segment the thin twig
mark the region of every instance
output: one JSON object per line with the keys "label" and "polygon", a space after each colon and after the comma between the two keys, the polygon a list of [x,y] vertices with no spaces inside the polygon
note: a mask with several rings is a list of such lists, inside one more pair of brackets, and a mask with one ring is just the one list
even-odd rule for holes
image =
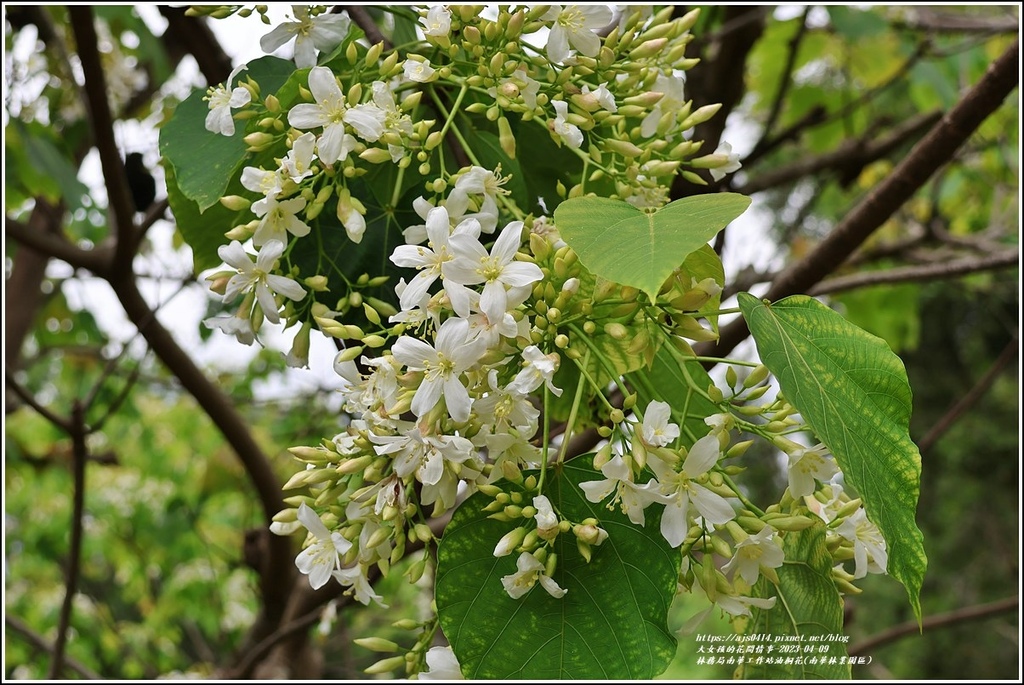
{"label": "thin twig", "polygon": [[826,279],[807,291],[809,295],[830,294],[868,286],[897,283],[918,282],[943,279],[966,274],[1018,266],[1020,257],[1018,250],[1006,250],[999,253],[978,258],[967,258],[920,266],[908,266],[876,271],[867,271],[845,276]]}
{"label": "thin twig", "polygon": [[[4,618],[6,627],[23,637],[34,647],[50,654],[54,654],[54,647],[22,621],[6,613]],[[101,675],[93,671],[73,657],[65,656],[63,661],[64,666],[74,671],[84,678],[94,680],[103,680]]]}
{"label": "thin twig", "polygon": [[70,436],[72,440],[73,474],[74,486],[69,555],[65,586],[65,596],[62,604],[49,675],[49,679],[55,679],[63,672],[66,646],[74,598],[77,592],[78,580],[80,575],[85,495],[85,473],[88,454],[86,443],[85,408],[77,399],[72,408],[70,424],[72,428]]}
{"label": "thin twig", "polygon": [[12,372],[5,369],[5,381],[8,387],[12,389],[19,398],[49,422],[63,431],[70,434],[73,430],[72,424],[65,419],[58,416],[42,405],[38,403],[29,391],[16,381]]}
{"label": "thin twig", "polygon": [[813,7],[808,5],[801,18],[799,26],[789,43],[786,63],[782,71],[778,88],[763,129],[762,137],[754,147],[751,155],[758,151],[767,141],[781,113],[783,103],[792,81],[792,76],[800,46],[808,28],[807,19]]}
{"label": "thin twig", "polygon": [[918,443],[919,451],[923,453],[930,449],[952,426],[957,420],[981,399],[1007,365],[1018,358],[1019,339],[1016,333],[1012,339],[980,380],[976,383],[972,389],[953,406],[946,413]]}
{"label": "thin twig", "polygon": [[971,606],[932,616],[923,620],[920,625],[915,619],[893,627],[852,646],[847,650],[850,656],[866,655],[875,648],[910,635],[918,635],[922,630],[937,628],[982,619],[1001,614],[1017,611],[1019,607],[1019,596],[1015,596],[982,605]]}

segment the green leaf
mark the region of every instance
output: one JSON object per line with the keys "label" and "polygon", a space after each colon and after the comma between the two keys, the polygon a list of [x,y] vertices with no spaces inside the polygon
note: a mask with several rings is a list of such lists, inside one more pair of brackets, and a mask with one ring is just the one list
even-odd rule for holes
{"label": "green leaf", "polygon": [[[754,608],[743,635],[767,635],[774,647],[773,656],[794,656],[793,663],[757,663],[757,657],[748,657],[746,663],[737,669],[737,677],[748,679],[796,680],[801,679],[828,680],[847,679],[851,677],[843,631],[843,601],[831,578],[832,557],[826,546],[826,526],[820,522],[803,531],[786,533],[783,542],[785,562],[777,571],[779,585],[775,586],[762,577],[754,589],[759,597],[778,597],[775,606],[767,610]],[[839,659],[835,664],[819,663],[822,657]],[[796,656],[802,657],[803,663],[796,663]],[[818,663],[810,663],[812,657],[818,657]]]}
{"label": "green leaf", "polygon": [[905,586],[916,616],[920,619],[920,591],[927,562],[915,516],[920,488],[921,460],[918,449],[908,436],[912,396],[903,364],[884,341],[858,328],[818,301],[805,295],[791,296],[769,306],[746,292],[737,298],[764,363],[779,380],[782,391],[835,456],[847,480],[863,498],[869,519],[879,527],[889,549],[888,572]]}
{"label": "green leaf", "polygon": [[[197,203],[200,214],[215,205],[224,194],[230,179],[237,175],[248,156],[243,139],[247,131],[243,122],[236,122],[235,134],[229,137],[210,132],[205,127],[205,119],[209,111],[208,103],[203,100],[205,92],[196,90],[178,106],[172,118],[161,130],[160,141],[161,154],[173,168],[182,194]],[[275,93],[295,70],[294,63],[270,56],[254,60],[237,78],[244,80],[249,76],[260,85],[261,93]]]}
{"label": "green leaf", "polygon": [[649,679],[662,672],[676,652],[676,640],[667,627],[667,615],[675,590],[681,555],[666,544],[659,531],[661,512],[648,508],[645,527],[634,526],[622,512],[587,502],[578,483],[605,478],[593,468],[592,454],[567,462],[545,490],[555,509],[574,522],[595,516],[610,536],[594,550],[589,565],[578,552],[572,532],[559,535],[553,547],[559,562],[553,579],[568,592],[561,600],[552,597],[538,584],[525,597],[515,601],[505,592],[500,578],[516,571],[517,552],[497,559],[492,552],[499,539],[518,524],[491,520],[483,509],[492,498],[477,492],[458,507],[439,545],[435,596],[440,623],[468,679]]}
{"label": "green leaf", "polygon": [[561,203],[555,211],[555,222],[562,237],[573,249],[587,268],[597,275],[619,283],[635,287],[647,293],[652,302],[665,281],[687,256],[705,244],[749,206],[751,199],[734,193],[719,193],[694,196],[675,201],[653,213],[647,213],[623,201],[597,197],[574,198]]}
{"label": "green leaf", "polygon": [[238,223],[246,223],[251,214],[245,215],[249,210],[233,211],[227,209],[218,203],[202,212],[196,202],[186,197],[180,188],[173,167],[166,164],[165,171],[168,203],[175,220],[176,225],[182,236],[193,251],[194,273],[221,265],[221,260],[217,253],[218,247],[228,242],[223,233]]}

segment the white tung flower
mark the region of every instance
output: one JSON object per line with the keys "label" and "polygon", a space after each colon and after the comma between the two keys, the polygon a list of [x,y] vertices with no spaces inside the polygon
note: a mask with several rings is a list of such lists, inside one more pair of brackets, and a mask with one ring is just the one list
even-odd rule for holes
{"label": "white tung flower", "polygon": [[541,18],[545,21],[553,21],[549,34],[546,48],[549,59],[553,62],[560,63],[566,60],[570,55],[570,45],[584,55],[595,58],[600,50],[601,40],[596,31],[610,24],[613,16],[611,9],[606,5],[568,5],[564,9],[559,5],[552,5]]}
{"label": "white tung flower", "polygon": [[261,219],[253,235],[253,244],[258,247],[272,241],[285,243],[289,233],[297,237],[303,237],[309,234],[311,228],[296,215],[306,207],[306,198],[296,197],[285,200],[278,200],[276,194],[269,195],[253,204],[251,208],[256,216]]}
{"label": "white tung flower", "polygon": [[[521,242],[522,222],[516,221],[508,224],[494,243],[489,254],[476,237],[464,234],[455,234],[450,237],[449,244],[455,259],[442,265],[442,274],[454,284],[465,286],[469,285],[484,284],[480,300],[480,308],[492,322],[500,321],[507,309],[507,289],[526,286],[543,279],[543,273],[536,264],[514,260]],[[447,291],[455,306],[457,296],[452,288]]]}
{"label": "white tung flower", "polygon": [[720,454],[720,445],[717,437],[712,434],[699,439],[690,449],[680,472],[659,458],[649,459],[648,464],[658,477],[659,488],[667,503],[661,521],[661,534],[671,546],[678,547],[686,537],[691,517],[690,503],[711,524],[723,524],[735,517],[735,513],[726,499],[695,481],[717,464]]}
{"label": "white tung flower", "polygon": [[599,503],[614,492],[616,496],[607,504],[610,510],[618,500],[622,510],[635,525],[645,526],[644,508],[657,501],[664,503],[668,500],[656,492],[657,484],[652,478],[646,485],[636,485],[629,467],[618,454],[603,465],[601,470],[606,479],[601,481],[590,481],[579,484],[588,500],[593,503]]}
{"label": "white tung flower", "polygon": [[462,422],[469,420],[471,401],[467,390],[459,376],[478,361],[482,352],[477,345],[467,344],[468,324],[465,319],[451,318],[443,323],[437,332],[434,346],[410,336],[401,336],[393,345],[392,352],[395,359],[412,370],[421,370],[425,372],[424,377],[412,400],[411,409],[418,418],[431,410],[443,396],[450,415],[455,421]]}
{"label": "white tung flower", "polygon": [[517,572],[503,577],[501,581],[507,593],[514,599],[518,599],[524,595],[539,581],[546,591],[554,598],[561,598],[567,593],[567,589],[562,589],[551,577],[544,574],[545,566],[530,553],[522,552],[517,561]]}
{"label": "white tung flower", "polygon": [[581,147],[584,138],[581,130],[575,125],[567,122],[566,118],[568,114],[568,106],[566,102],[559,100],[554,100],[552,103],[556,111],[556,119],[551,123],[553,131],[571,148],[576,149]]}
{"label": "white tung flower", "polygon": [[833,461],[827,458],[828,450],[824,445],[820,444],[812,448],[805,448],[794,443],[795,447],[788,450],[789,458],[788,478],[790,493],[795,499],[814,493],[815,479],[825,482],[829,480],[838,473],[839,469]]}
{"label": "white tung flower", "polygon": [[273,293],[279,293],[295,301],[305,298],[306,292],[296,281],[286,277],[270,273],[275,268],[284,248],[284,244],[278,241],[270,240],[261,248],[254,263],[237,240],[218,248],[218,254],[224,262],[238,270],[239,273],[231,277],[225,289],[224,301],[231,301],[244,291],[253,290],[267,320],[273,323],[279,323],[278,307]]}
{"label": "white tung flower", "polygon": [[324,13],[314,17],[310,16],[308,6],[292,5],[292,11],[296,20],[282,23],[260,39],[260,46],[265,53],[271,53],[294,38],[296,42],[294,50],[294,61],[299,68],[312,67],[316,65],[316,50],[328,51],[340,44],[348,33],[350,21],[346,15],[334,13]]}
{"label": "white tung flower", "polygon": [[298,184],[304,179],[311,176],[313,172],[311,166],[313,161],[316,157],[314,153],[316,138],[314,134],[307,132],[294,140],[292,148],[282,161],[281,170],[282,174],[290,178],[294,183]]}
{"label": "white tung flower", "polygon": [[347,156],[357,145],[355,138],[346,131],[345,124],[349,124],[365,139],[371,142],[376,141],[384,131],[384,113],[380,111],[379,117],[373,112],[366,109],[358,110],[348,108],[342,91],[332,71],[325,67],[315,67],[309,71],[308,84],[315,103],[301,103],[292,107],[288,115],[289,125],[301,130],[322,128],[324,132],[317,138],[317,154],[326,165],[332,165],[339,160],[345,160]]}
{"label": "white tung flower", "polygon": [[426,652],[425,656],[427,671],[421,671],[418,675],[419,680],[464,680],[459,663],[450,645],[443,647],[433,647]]}
{"label": "white tung flower", "polygon": [[685,72],[680,72],[681,76],[659,74],[650,91],[663,93],[662,98],[653,106],[651,110],[641,123],[641,136],[646,137],[652,137],[657,131],[659,122],[664,115],[669,112],[679,112],[685,102],[684,88],[685,82]]}
{"label": "white tung flower", "polygon": [[538,510],[534,517],[537,524],[537,530],[539,535],[546,540],[551,540],[556,533],[559,527],[559,517],[555,512],[548,498],[543,495],[533,497],[533,506]]}
{"label": "white tung flower", "polygon": [[312,509],[303,502],[297,512],[298,519],[314,538],[314,542],[297,555],[295,562],[299,571],[308,576],[311,587],[315,590],[321,588],[340,567],[340,556],[345,554],[353,544],[337,532],[331,533]]}
{"label": "white tung flower", "polygon": [[239,86],[230,91],[230,84],[241,71],[246,69],[247,65],[240,65],[233,70],[225,83],[214,88],[210,88],[205,99],[209,101],[209,112],[205,120],[205,127],[208,131],[231,137],[235,132],[235,124],[231,113],[231,109],[243,107],[251,102],[251,94],[246,88]]}
{"label": "white tung flower", "polygon": [[887,557],[886,544],[878,527],[867,518],[865,510],[860,508],[840,524],[836,530],[839,535],[853,543],[854,549],[855,570],[854,574],[855,580],[864,577],[868,572],[879,573],[885,573],[887,566]]}
{"label": "white tung flower", "polygon": [[419,18],[424,30],[424,35],[436,37],[447,36],[451,28],[451,13],[444,5],[437,5],[430,8],[426,16]]}
{"label": "white tung flower", "polygon": [[414,82],[425,83],[431,81],[435,76],[436,71],[430,64],[429,60],[424,60],[406,59],[403,66],[404,74],[406,78]]}
{"label": "white tung flower", "polygon": [[724,156],[727,160],[725,164],[717,168],[710,169],[710,173],[715,181],[720,181],[728,174],[738,170],[743,166],[740,162],[738,153],[733,152],[731,144],[723,140],[716,150],[714,154]]}
{"label": "white tung flower", "polygon": [[607,87],[607,82],[600,84],[597,89],[591,91],[589,85],[585,84],[582,87],[582,92],[584,95],[591,94],[593,95],[601,107],[613,113],[617,112],[617,106],[614,97]]}
{"label": "white tung flower", "polygon": [[670,443],[680,436],[680,430],[677,425],[669,421],[671,412],[670,404],[652,399],[645,411],[643,420],[640,427],[640,434],[645,445],[653,447],[661,447]]}
{"label": "white tung flower", "polygon": [[[418,273],[405,287],[400,296],[400,305],[403,311],[415,308],[427,293],[431,284],[443,275],[443,265],[455,258],[449,246],[451,231],[448,210],[444,207],[435,207],[428,212],[426,219],[427,246],[415,245],[398,245],[389,259],[398,266],[419,269]],[[479,235],[479,224],[473,220],[460,223],[454,233],[465,233],[474,237]]]}
{"label": "white tung flower", "polygon": [[546,355],[535,345],[531,345],[524,349],[522,355],[526,363],[513,380],[506,387],[507,391],[525,396],[537,389],[543,384],[556,396],[561,396],[562,390],[553,385],[553,377],[559,367],[560,356],[554,352]]}
{"label": "white tung flower", "polygon": [[753,586],[759,577],[761,567],[770,568],[776,568],[784,564],[784,553],[773,528],[767,526],[755,535],[751,535],[737,544],[732,558],[723,566],[723,572],[729,573],[735,569],[748,585]]}

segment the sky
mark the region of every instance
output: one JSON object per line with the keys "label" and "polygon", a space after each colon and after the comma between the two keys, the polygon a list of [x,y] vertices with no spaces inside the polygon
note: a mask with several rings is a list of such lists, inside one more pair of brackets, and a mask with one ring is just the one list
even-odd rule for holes
{"label": "sky", "polygon": [[[199,283],[180,289],[180,278],[191,270],[191,258],[187,248],[173,246],[173,224],[159,220],[148,233],[152,248],[137,258],[137,271],[154,276],[141,281],[142,292],[152,306],[158,306],[158,318],[200,365],[220,371],[242,371],[259,350],[258,345],[243,347],[234,338],[215,331],[206,343],[200,340],[199,326],[214,295]],[[108,286],[101,279],[66,280],[65,293],[72,306],[84,306],[92,312],[112,340],[131,345],[141,354],[145,347]],[[749,210],[732,224],[723,260],[728,275],[751,263],[760,269],[769,268],[776,251],[767,237],[769,219],[756,200]],[[309,369],[291,369],[284,378],[257,389],[262,398],[287,397],[304,390],[341,387],[332,365],[335,349],[332,342],[313,332]],[[236,66],[264,55],[257,38],[272,30],[255,15],[245,18],[235,16],[209,23]],[[162,170],[159,166],[158,133],[154,121],[124,123],[116,132],[117,141],[124,151],[140,150],[162,189]],[[736,112],[729,118],[724,136],[742,156],[753,146],[757,133]],[[205,87],[194,60],[188,56],[180,64],[169,90],[183,97],[191,87]],[[287,353],[294,329],[282,334],[279,326],[264,325],[260,340],[268,347]],[[104,195],[96,150],[82,165],[81,180]],[[154,6],[139,4],[136,9],[154,31],[161,34],[166,24]],[[269,6],[268,14],[275,23],[290,15],[290,6],[274,3]],[[57,261],[51,265],[51,276],[70,276],[70,267]],[[284,58],[291,58],[291,46],[285,46],[274,53]],[[752,356],[752,349],[740,347],[733,354],[739,357]],[[776,11],[800,11],[799,7],[783,7]]]}

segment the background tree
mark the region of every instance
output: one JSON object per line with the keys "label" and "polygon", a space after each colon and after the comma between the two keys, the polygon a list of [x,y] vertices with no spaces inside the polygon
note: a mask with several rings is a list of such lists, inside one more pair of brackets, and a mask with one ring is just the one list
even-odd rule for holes
{"label": "background tree", "polygon": [[[294,571],[292,541],[265,532],[278,510],[291,461],[283,449],[337,430],[337,406],[327,385],[269,401],[260,387],[285,375],[283,356],[267,349],[240,374],[200,368],[188,333],[160,311],[169,298],[153,282],[198,290],[186,250],[171,253],[163,236],[173,228],[162,188],[145,213],[136,213],[131,172],[125,173],[125,130],[157,126],[185,94],[175,74],[188,56],[209,85],[223,83],[233,67],[206,20],[187,16],[183,9],[160,7],[162,22],[141,20],[132,7],[5,7],[5,180],[6,575],[6,676],[140,678],[181,671],[234,676],[353,677],[376,658],[350,638],[394,630],[329,586],[315,592]],[[915,394],[913,433],[925,458],[919,519],[932,560],[922,596],[926,630],[922,636],[892,580],[875,578],[865,595],[846,604],[851,651],[875,657],[863,676],[1006,678],[1014,672],[1019,548],[1017,471],[1019,252],[1019,108],[1008,96],[1017,85],[1019,14],[1015,6],[894,8],[705,7],[688,54],[702,58],[685,85],[696,106],[722,102],[722,111],[695,131],[709,151],[727,139],[739,153],[743,171],[709,185],[754,196],[756,221],[726,229],[714,246],[734,268],[727,293],[750,289],[773,299],[800,291],[822,296],[858,325],[884,338],[904,358]],[[399,43],[407,26],[379,8],[345,8],[366,33]],[[103,329],[82,293],[95,300],[112,294],[138,333],[128,340]],[[669,677],[729,677],[694,665],[685,638]],[[724,326],[715,350],[723,355],[747,337],[742,320]],[[402,609],[415,621],[428,595],[406,589]],[[765,490],[784,487],[754,454],[745,459],[763,469]],[[674,197],[709,191],[679,176]],[[769,226],[758,242],[743,233]],[[155,149],[142,156],[153,168]]]}

